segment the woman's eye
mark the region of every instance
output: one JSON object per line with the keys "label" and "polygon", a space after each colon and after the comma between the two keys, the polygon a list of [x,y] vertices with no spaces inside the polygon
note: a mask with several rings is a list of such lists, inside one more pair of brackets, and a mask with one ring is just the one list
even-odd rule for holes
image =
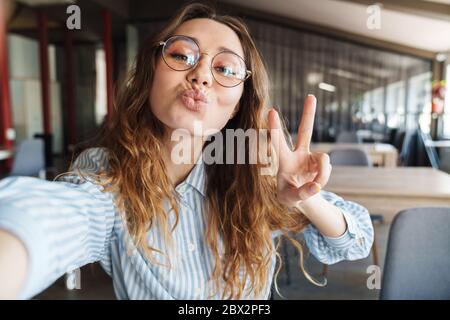
{"label": "woman's eye", "polygon": [[195,60],[193,56],[191,56],[175,53],[171,53],[170,56],[175,60],[186,63],[186,64],[193,65],[195,62]]}
{"label": "woman's eye", "polygon": [[223,75],[228,77],[235,76],[236,76],[236,74],[233,70],[233,68],[224,66],[218,66],[214,68],[216,69],[215,70]]}

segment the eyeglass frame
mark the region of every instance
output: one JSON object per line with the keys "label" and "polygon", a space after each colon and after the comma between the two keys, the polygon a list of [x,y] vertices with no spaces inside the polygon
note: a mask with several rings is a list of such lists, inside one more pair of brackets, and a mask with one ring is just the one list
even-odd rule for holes
{"label": "eyeglass frame", "polygon": [[[162,57],[166,65],[171,69],[175,71],[185,71],[193,69],[197,66],[200,60],[202,53],[200,50],[200,47],[196,40],[188,36],[184,35],[171,35],[167,40],[163,41],[159,41],[157,45],[158,47],[162,46]],[[241,56],[230,50],[224,50],[217,53],[211,58],[210,71],[215,81],[220,85],[227,88],[232,88],[237,86],[246,81],[252,74],[252,72],[246,68],[246,64],[244,59]],[[182,70],[177,70],[170,66],[164,57],[164,49],[168,41],[175,37],[179,37],[186,38],[193,42],[197,46],[199,54],[199,58],[197,60],[192,66],[186,69]],[[223,53],[229,53],[233,54],[243,61],[245,68],[246,73],[245,78],[241,80],[238,84],[231,86],[226,86],[222,84],[218,81],[214,75],[213,70],[213,62],[216,56]],[[207,53],[203,53],[204,55],[208,55]]]}

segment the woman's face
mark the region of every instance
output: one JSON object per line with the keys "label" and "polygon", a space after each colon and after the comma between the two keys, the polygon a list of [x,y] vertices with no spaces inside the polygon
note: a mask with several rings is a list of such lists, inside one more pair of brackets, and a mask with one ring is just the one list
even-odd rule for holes
{"label": "woman's face", "polygon": [[[197,39],[200,48],[201,56],[199,62],[194,68],[184,71],[176,71],[168,67],[161,56],[157,62],[153,84],[150,90],[149,100],[152,112],[171,131],[178,129],[186,129],[193,135],[208,135],[223,128],[237,109],[239,101],[243,92],[243,83],[231,88],[225,87],[216,82],[210,70],[211,60],[215,54],[226,48],[233,51],[241,57],[244,57],[242,45],[237,35],[232,29],[225,25],[209,19],[202,18],[190,20],[180,25],[173,34],[187,36]],[[193,110],[189,108],[189,104],[196,103],[197,95],[192,99],[193,92],[199,92],[203,93],[207,101],[199,110]],[[194,124],[197,120],[196,126],[201,125],[202,132],[194,131]]]}

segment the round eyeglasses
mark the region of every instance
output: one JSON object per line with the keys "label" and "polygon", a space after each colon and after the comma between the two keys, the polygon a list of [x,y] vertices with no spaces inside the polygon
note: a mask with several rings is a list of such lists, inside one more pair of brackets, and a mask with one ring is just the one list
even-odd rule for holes
{"label": "round eyeglasses", "polygon": [[[187,36],[175,35],[164,41],[159,42],[159,46],[162,46],[162,57],[168,67],[176,71],[185,71],[193,68],[197,65],[201,55],[198,43],[193,39]],[[221,86],[228,87],[235,87],[250,77],[251,71],[246,69],[245,61],[238,55],[230,51],[221,51],[212,58],[210,67],[213,77]]]}

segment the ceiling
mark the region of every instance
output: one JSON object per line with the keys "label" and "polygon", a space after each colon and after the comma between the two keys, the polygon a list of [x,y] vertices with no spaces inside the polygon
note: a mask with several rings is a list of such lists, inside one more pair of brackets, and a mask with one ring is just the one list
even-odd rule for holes
{"label": "ceiling", "polygon": [[[250,0],[216,0],[216,2],[234,5],[247,8],[275,16],[320,27],[322,32],[333,34],[340,32],[361,37],[365,39],[373,39],[396,45],[423,50],[433,53],[450,52],[450,0],[400,0],[378,1],[381,5],[379,29],[368,29],[367,22],[369,15],[367,11],[368,7],[374,0]],[[35,6],[44,5],[50,19],[49,27],[59,28],[65,23],[63,18],[67,16],[65,9],[69,3],[77,3],[82,9],[82,19],[85,32],[80,32],[79,36],[91,41],[100,41],[102,32],[101,13],[101,8],[108,5],[113,13],[113,26],[115,35],[123,33],[123,24],[128,20],[153,19],[156,11],[159,16],[170,16],[175,8],[182,4],[183,0],[155,0],[151,1],[135,0],[130,1],[122,0],[7,0],[11,2],[16,2],[19,9],[12,18],[10,27],[13,32],[27,33],[32,36],[36,29]],[[61,40],[63,34],[56,31],[50,34],[50,41],[56,41]]]}
{"label": "ceiling", "polygon": [[[37,11],[42,10],[47,14],[49,31],[48,35],[50,43],[61,44],[64,39],[64,35],[65,25],[68,14],[66,11],[68,5],[75,4],[79,6],[81,10],[81,30],[74,30],[73,36],[75,41],[80,42],[101,42],[103,29],[102,18],[103,1],[107,3],[107,0],[8,0],[13,10],[8,25],[9,31],[15,33],[34,38],[38,37],[37,28]],[[124,26],[126,22],[126,18],[122,15],[118,14],[110,8],[112,13],[112,28],[114,37],[124,37]],[[128,6],[127,0],[110,0],[110,4],[120,4]]]}
{"label": "ceiling", "polygon": [[[380,15],[380,29],[371,30],[367,26],[368,12],[368,4],[376,2],[371,1],[307,0],[285,0],[281,1],[265,0],[223,0],[230,3],[272,13],[276,15],[282,16],[367,37],[400,44],[411,47],[436,52],[445,52],[450,51],[450,0],[421,1],[407,0],[411,3],[416,3],[416,10],[407,5],[402,7],[405,1],[377,1],[382,4]],[[388,5],[392,2],[400,5]],[[423,10],[421,2],[425,5]],[[431,9],[427,11],[428,5]]]}

